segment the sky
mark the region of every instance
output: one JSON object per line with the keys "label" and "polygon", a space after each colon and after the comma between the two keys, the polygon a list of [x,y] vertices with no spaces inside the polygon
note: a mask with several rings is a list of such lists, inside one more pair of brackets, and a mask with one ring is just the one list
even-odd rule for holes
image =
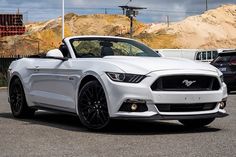
{"label": "sky", "polygon": [[[150,23],[166,22],[166,16],[169,16],[170,21],[178,21],[182,20],[188,16],[195,15],[203,13],[206,9],[206,1],[208,1],[208,8],[210,9],[218,7],[223,4],[236,4],[236,0],[133,0],[130,3],[129,0],[65,0],[65,13],[73,12],[79,14],[92,14],[96,13],[121,14],[122,12],[118,7],[118,6],[127,4],[133,6],[145,7],[148,9],[141,11],[137,17],[137,19],[143,22]],[[25,22],[42,21],[48,20],[54,18],[61,16],[61,0],[6,0],[0,0],[0,12],[5,13],[15,13],[18,7],[23,14]]]}

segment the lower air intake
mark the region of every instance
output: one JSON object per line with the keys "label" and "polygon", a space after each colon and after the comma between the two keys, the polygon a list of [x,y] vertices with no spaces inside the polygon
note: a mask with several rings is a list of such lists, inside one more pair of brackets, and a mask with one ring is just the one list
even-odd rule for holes
{"label": "lower air intake", "polygon": [[201,111],[205,111],[212,110],[216,107],[217,103],[206,103],[202,104],[155,104],[157,108],[160,112],[188,112]]}

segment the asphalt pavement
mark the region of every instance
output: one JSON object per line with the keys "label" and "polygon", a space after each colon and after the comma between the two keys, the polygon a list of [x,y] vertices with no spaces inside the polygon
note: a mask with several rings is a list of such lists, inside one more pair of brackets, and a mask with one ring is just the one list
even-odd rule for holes
{"label": "asphalt pavement", "polygon": [[236,94],[229,95],[227,110],[230,116],[222,119],[216,119],[212,124],[207,127],[199,129],[190,129],[186,128],[176,121],[162,121],[150,122],[128,121],[114,121],[107,131],[99,132],[91,132],[82,126],[77,117],[59,113],[41,112],[37,112],[33,119],[14,119],[11,114],[9,105],[7,101],[7,97],[6,90],[0,90],[0,156],[19,157],[37,156],[42,157],[42,156],[49,157],[53,156],[58,157],[65,156],[98,157],[96,156],[118,157],[122,156],[129,157],[144,157],[148,156],[153,157],[163,156],[170,157],[227,157],[236,157]]}

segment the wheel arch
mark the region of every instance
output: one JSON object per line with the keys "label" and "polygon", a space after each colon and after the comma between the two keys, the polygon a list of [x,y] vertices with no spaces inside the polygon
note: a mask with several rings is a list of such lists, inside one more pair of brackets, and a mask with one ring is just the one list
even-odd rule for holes
{"label": "wheel arch", "polygon": [[79,93],[83,86],[87,83],[94,80],[100,81],[97,79],[98,78],[92,75],[86,75],[85,78],[84,76],[80,82],[78,92]]}
{"label": "wheel arch", "polygon": [[16,79],[19,79],[23,88],[24,93],[27,105],[29,101],[28,102],[27,89],[26,90],[25,85],[23,79],[20,74],[20,73],[16,71],[14,72],[10,75],[10,76],[8,80],[8,92],[7,90],[8,94],[8,102],[10,102],[10,86],[12,82]]}
{"label": "wheel arch", "polygon": [[102,79],[99,74],[95,73],[96,72],[88,71],[90,72],[86,72],[81,78],[79,83],[78,84],[77,92],[75,93],[77,93],[76,96],[76,112],[78,115],[78,96],[80,91],[84,85],[90,81],[96,80],[97,81],[100,83],[105,93],[106,98],[108,107],[108,111],[110,115],[110,107],[109,103],[110,104],[108,96],[108,92],[107,91],[104,83]]}
{"label": "wheel arch", "polygon": [[[17,78],[20,79],[21,83],[23,87],[24,88],[24,84],[23,85],[22,79],[19,73],[15,72],[13,72],[8,81],[8,93],[9,93],[9,88],[10,88],[10,86],[13,80],[15,80]],[[24,90],[26,90],[24,89]],[[25,91],[24,92],[25,92]]]}
{"label": "wheel arch", "polygon": [[[8,81],[8,101],[11,107],[12,113],[14,117],[19,118],[33,116],[36,110],[29,107],[28,104],[25,92],[24,84],[21,77],[20,77],[19,73],[16,72],[12,74]],[[20,84],[21,92],[21,98],[17,98],[17,99],[21,99],[21,106],[19,110],[17,111],[14,110],[12,106],[14,106],[14,102],[13,104],[10,99],[12,95],[11,96],[12,88],[14,91],[14,87],[18,86],[15,83]],[[16,80],[18,81],[14,83],[14,81]]]}

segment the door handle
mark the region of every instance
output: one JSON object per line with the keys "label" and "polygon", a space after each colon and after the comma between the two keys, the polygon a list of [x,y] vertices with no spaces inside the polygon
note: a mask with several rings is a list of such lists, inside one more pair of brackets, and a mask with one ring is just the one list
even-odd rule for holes
{"label": "door handle", "polygon": [[35,66],[34,71],[37,72],[39,71],[39,66]]}

